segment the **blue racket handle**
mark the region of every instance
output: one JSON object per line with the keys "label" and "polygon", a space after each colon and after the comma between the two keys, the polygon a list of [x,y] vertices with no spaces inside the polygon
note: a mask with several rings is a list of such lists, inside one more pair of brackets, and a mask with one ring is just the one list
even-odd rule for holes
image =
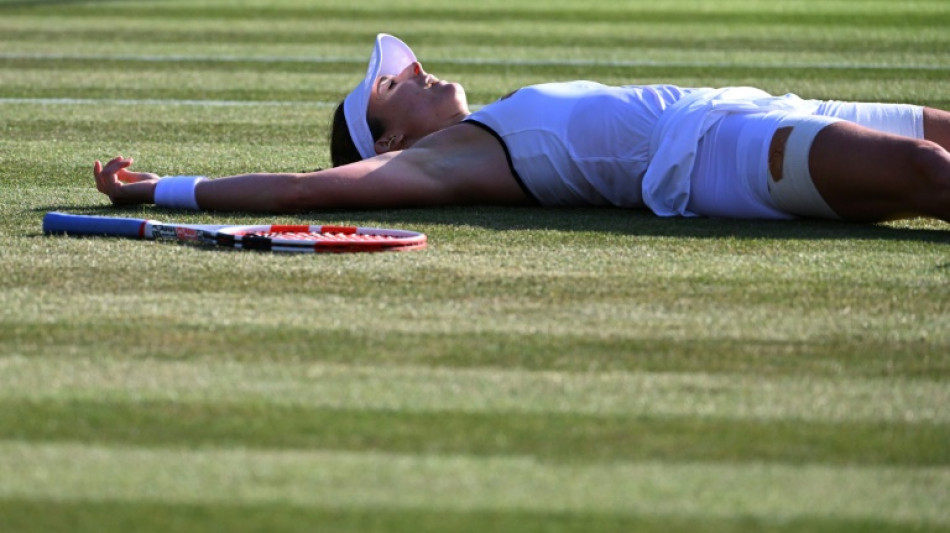
{"label": "blue racket handle", "polygon": [[137,219],[110,217],[76,215],[54,212],[48,212],[43,219],[43,231],[47,234],[59,234],[111,236],[139,238],[147,238],[145,231],[147,220],[143,219]]}

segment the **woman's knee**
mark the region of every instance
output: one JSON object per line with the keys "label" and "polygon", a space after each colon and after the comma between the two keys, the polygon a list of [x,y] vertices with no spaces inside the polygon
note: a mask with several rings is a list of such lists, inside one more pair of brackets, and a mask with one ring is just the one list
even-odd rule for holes
{"label": "woman's knee", "polygon": [[922,140],[917,142],[915,147],[911,150],[909,158],[911,166],[921,178],[927,181],[933,180],[941,184],[947,178],[947,174],[950,169],[950,153],[940,145],[935,142],[927,140]]}
{"label": "woman's knee", "polygon": [[913,181],[908,184],[908,193],[914,196],[914,200],[922,204],[929,210],[942,208],[943,219],[950,215],[950,153],[939,144],[932,141],[923,140],[918,142],[909,155],[909,166],[912,171],[909,175]]}
{"label": "woman's knee", "polygon": [[923,124],[924,138],[936,143],[945,149],[950,151],[950,112],[932,108],[923,108]]}

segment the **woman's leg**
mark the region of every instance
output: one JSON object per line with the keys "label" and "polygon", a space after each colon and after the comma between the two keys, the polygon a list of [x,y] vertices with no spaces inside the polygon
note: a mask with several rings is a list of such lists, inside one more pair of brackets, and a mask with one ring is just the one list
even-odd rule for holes
{"label": "woman's leg", "polygon": [[913,139],[884,133],[847,122],[838,122],[824,127],[816,136],[810,150],[809,169],[815,187],[831,208],[844,219],[858,221],[873,221],[916,216],[931,216],[950,222],[950,154],[943,143],[950,143],[950,121],[946,113],[927,110],[925,114],[925,135],[929,140]]}

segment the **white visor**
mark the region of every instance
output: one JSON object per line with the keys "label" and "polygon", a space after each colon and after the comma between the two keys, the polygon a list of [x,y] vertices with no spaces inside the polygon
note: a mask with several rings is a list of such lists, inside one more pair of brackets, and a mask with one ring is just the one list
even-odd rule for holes
{"label": "white visor", "polygon": [[369,63],[366,75],[360,84],[351,92],[347,95],[344,101],[344,114],[351,138],[363,159],[369,158],[377,155],[374,146],[374,141],[367,122],[367,112],[369,99],[378,77],[387,75],[391,76],[399,74],[412,63],[417,61],[413,52],[405,43],[391,35],[382,33],[377,35],[374,51]]}

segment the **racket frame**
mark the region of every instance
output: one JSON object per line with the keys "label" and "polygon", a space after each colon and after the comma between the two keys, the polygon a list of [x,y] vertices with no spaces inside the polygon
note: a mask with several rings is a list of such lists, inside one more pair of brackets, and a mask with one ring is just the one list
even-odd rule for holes
{"label": "racket frame", "polygon": [[[423,233],[406,230],[333,225],[214,225],[167,223],[154,220],[90,216],[50,212],[43,218],[44,233],[99,236],[116,236],[152,240],[174,241],[258,251],[310,253],[331,252],[405,251],[424,249],[427,245],[427,237]],[[327,235],[321,239],[290,238],[280,237],[280,233],[322,233]]]}

